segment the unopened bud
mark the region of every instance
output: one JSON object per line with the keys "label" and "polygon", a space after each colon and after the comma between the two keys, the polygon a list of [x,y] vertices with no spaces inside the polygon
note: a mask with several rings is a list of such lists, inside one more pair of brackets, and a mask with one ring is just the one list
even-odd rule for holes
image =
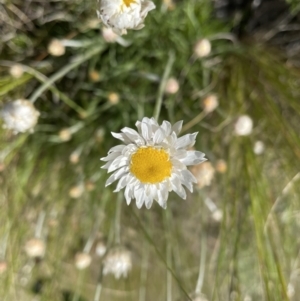
{"label": "unopened bud", "polygon": [[41,258],[44,256],[45,252],[45,243],[40,239],[34,238],[27,241],[27,242],[25,246],[25,251],[28,256],[32,258]]}
{"label": "unopened bud", "polygon": [[178,92],[179,88],[179,84],[178,80],[172,77],[173,78],[169,78],[166,84],[165,91],[168,94],[176,94]]}
{"label": "unopened bud", "polygon": [[67,129],[62,129],[59,133],[58,135],[61,140],[61,141],[65,142],[70,140],[72,138],[72,134],[70,130],[66,128]]}
{"label": "unopened bud", "polygon": [[115,93],[116,92],[112,92],[108,94],[108,100],[110,104],[114,105],[118,104],[120,99],[119,94]]}
{"label": "unopened bud", "polygon": [[89,72],[89,77],[92,82],[97,82],[101,80],[101,75],[98,71],[94,70],[93,70]]}
{"label": "unopened bud", "polygon": [[226,173],[227,169],[227,164],[225,160],[219,159],[219,161],[218,159],[216,163],[216,167],[215,167],[217,172],[222,174],[225,173]]}
{"label": "unopened bud", "polygon": [[194,51],[195,55],[199,58],[205,57],[209,55],[211,51],[211,44],[209,40],[207,39],[201,39],[196,43],[194,47]]}
{"label": "unopened bud", "polygon": [[210,113],[214,111],[218,106],[219,104],[217,96],[215,94],[211,94],[204,98],[202,102],[202,106],[204,110],[206,113]]}
{"label": "unopened bud", "polygon": [[65,47],[61,41],[57,39],[54,39],[49,43],[48,48],[48,52],[53,56],[61,56],[65,54]]}
{"label": "unopened bud", "polygon": [[261,141],[256,141],[254,145],[254,146],[253,150],[256,155],[260,155],[263,154],[264,150],[265,150],[265,146],[263,142]]}
{"label": "unopened bud", "polygon": [[16,64],[11,67],[9,73],[10,71],[11,76],[15,78],[16,79],[20,78],[23,75],[24,71],[23,67],[21,65],[17,64]]}
{"label": "unopened bud", "polygon": [[77,269],[81,270],[85,269],[89,266],[90,266],[92,260],[90,255],[86,253],[77,253],[75,257],[75,265]]}
{"label": "unopened bud", "polygon": [[235,131],[236,135],[241,136],[246,136],[251,134],[252,133],[253,123],[252,119],[247,115],[243,115],[239,117],[235,124]]}
{"label": "unopened bud", "polygon": [[81,197],[84,191],[84,189],[83,185],[79,184],[80,185],[73,186],[69,191],[69,196],[72,198],[77,198]]}

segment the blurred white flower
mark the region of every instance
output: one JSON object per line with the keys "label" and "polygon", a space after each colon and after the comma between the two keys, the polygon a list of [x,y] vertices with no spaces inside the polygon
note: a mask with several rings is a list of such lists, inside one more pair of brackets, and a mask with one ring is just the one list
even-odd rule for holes
{"label": "blurred white flower", "polygon": [[160,126],[155,119],[144,117],[141,122],[137,121],[136,125],[138,132],[130,128],[126,127],[121,130],[122,133],[111,133],[114,137],[121,140],[124,144],[115,146],[108,152],[108,156],[100,160],[108,162],[102,168],[108,169],[108,172],[116,171],[110,176],[106,182],[106,186],[111,185],[114,181],[119,180],[115,192],[119,191],[125,187],[125,197],[128,205],[134,197],[135,198],[137,207],[141,208],[144,203],[148,209],[152,206],[153,200],[157,201],[162,208],[166,208],[169,191],[174,190],[181,198],[186,199],[186,192],[182,185],[186,186],[192,193],[193,189],[192,183],[197,183],[195,178],[187,168],[187,166],[198,164],[206,160],[202,152],[187,149],[194,146],[197,133],[189,134],[179,138],[176,136],[180,133],[182,126],[182,121],[177,122],[173,126],[166,120]]}
{"label": "blurred white flower", "polygon": [[21,77],[23,75],[24,71],[23,67],[19,64],[14,64],[10,69],[9,71],[12,77],[13,77],[17,79]]}
{"label": "blurred white flower", "polygon": [[200,165],[193,166],[191,169],[191,171],[195,178],[196,178],[198,187],[201,188],[205,186],[210,186],[211,183],[214,177],[215,170],[210,162],[205,162]]}
{"label": "blurred white flower", "polygon": [[178,80],[173,77],[168,79],[166,84],[165,91],[168,94],[176,94],[178,92],[179,88],[179,84]]}
{"label": "blurred white flower", "polygon": [[251,118],[247,115],[243,115],[239,117],[235,124],[235,131],[236,135],[241,136],[246,136],[251,134],[253,126],[253,122]]}
{"label": "blurred white flower", "polygon": [[111,28],[115,33],[119,35],[126,34],[128,29],[132,29],[136,30],[140,29],[144,27],[144,20],[147,15],[149,11],[153,10],[156,7],[152,1],[142,0],[98,0],[99,4],[99,10],[97,10],[98,17],[101,19],[105,26]]}
{"label": "blurred white flower", "polygon": [[132,268],[132,266],[131,253],[127,250],[123,248],[119,247],[117,247],[110,250],[107,255],[104,259],[103,264],[103,275],[112,274],[114,275],[116,279],[118,279],[123,276],[123,277],[127,277],[128,274]]}
{"label": "blurred white flower", "polygon": [[214,111],[218,106],[219,105],[218,98],[215,94],[210,94],[204,98],[202,102],[202,106],[204,110],[206,113],[210,113]]}
{"label": "blurred white flower", "polygon": [[89,266],[90,266],[92,259],[90,255],[86,253],[82,252],[81,253],[77,253],[75,256],[75,265],[77,269],[81,270],[85,269]]}
{"label": "blurred white flower", "polygon": [[209,40],[207,39],[202,39],[197,42],[196,43],[194,47],[194,54],[197,56],[195,57],[201,58],[209,55],[211,51],[211,44]]}
{"label": "blurred white flower", "polygon": [[37,238],[33,238],[26,242],[25,247],[25,251],[28,256],[32,258],[40,258],[44,256],[45,252],[46,249],[45,244],[42,240]]}
{"label": "blurred white flower", "polygon": [[48,46],[48,53],[52,55],[53,56],[61,56],[65,54],[65,47],[61,40],[56,39],[52,39]]}
{"label": "blurred white flower", "polygon": [[264,150],[265,150],[265,146],[263,142],[261,141],[256,141],[254,145],[254,146],[253,150],[256,155],[260,155],[263,154]]}
{"label": "blurred white flower", "polygon": [[23,133],[27,131],[32,132],[34,127],[37,123],[40,113],[38,112],[30,101],[23,99],[19,99],[14,101],[6,103],[0,113],[0,115],[4,121],[4,128],[11,129],[15,133]]}

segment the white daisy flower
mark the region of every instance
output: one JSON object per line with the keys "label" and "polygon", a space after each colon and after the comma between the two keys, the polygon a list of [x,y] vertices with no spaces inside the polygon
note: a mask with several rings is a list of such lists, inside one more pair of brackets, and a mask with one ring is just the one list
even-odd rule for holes
{"label": "white daisy flower", "polygon": [[0,114],[4,122],[4,127],[12,130],[16,133],[23,133],[27,131],[33,132],[32,131],[38,120],[40,113],[38,112],[30,101],[23,99],[19,99],[5,104]]}
{"label": "white daisy flower", "polygon": [[109,251],[103,262],[103,275],[112,274],[114,275],[116,279],[120,279],[122,276],[126,278],[132,267],[131,253],[127,250],[121,247],[115,247]]}
{"label": "white daisy flower", "polygon": [[126,34],[128,29],[138,30],[144,27],[144,20],[147,15],[149,11],[153,10],[156,7],[152,1],[142,0],[98,0],[99,4],[99,10],[97,10],[97,15],[102,21],[106,27],[112,28],[115,33],[119,35]]}
{"label": "white daisy flower", "polygon": [[155,119],[145,117],[141,122],[137,120],[136,125],[138,132],[133,129],[126,127],[121,130],[122,133],[111,133],[114,137],[121,140],[124,144],[116,146],[110,149],[107,157],[100,159],[108,162],[101,168],[108,169],[108,172],[114,172],[106,182],[106,186],[111,185],[114,181],[119,180],[115,192],[125,188],[125,196],[127,204],[130,204],[131,200],[135,198],[137,207],[141,208],[143,204],[149,209],[155,199],[161,207],[166,208],[169,191],[174,190],[181,198],[186,199],[186,192],[182,185],[186,186],[192,193],[193,187],[192,183],[197,183],[197,180],[187,168],[187,166],[198,164],[206,160],[202,152],[187,149],[194,146],[197,133],[188,134],[178,138],[179,133],[182,127],[182,121],[177,122],[173,126],[166,120],[160,126]]}

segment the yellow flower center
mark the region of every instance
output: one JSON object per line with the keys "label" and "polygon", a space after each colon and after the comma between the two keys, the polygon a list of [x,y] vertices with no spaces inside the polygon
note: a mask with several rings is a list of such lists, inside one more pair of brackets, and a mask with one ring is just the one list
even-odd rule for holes
{"label": "yellow flower center", "polygon": [[172,165],[170,161],[169,155],[166,151],[162,149],[158,149],[151,147],[144,148],[140,148],[137,152],[132,155],[131,159],[130,170],[133,175],[139,180],[143,183],[149,183],[153,184],[158,183],[162,181],[166,178],[171,176]]}
{"label": "yellow flower center", "polygon": [[135,0],[123,0],[123,2],[128,8],[130,5],[130,4],[135,2]]}

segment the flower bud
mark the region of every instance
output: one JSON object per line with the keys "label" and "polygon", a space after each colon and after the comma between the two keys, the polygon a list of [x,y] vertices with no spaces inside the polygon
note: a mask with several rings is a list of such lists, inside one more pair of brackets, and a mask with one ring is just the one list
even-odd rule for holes
{"label": "flower bud", "polygon": [[45,252],[46,249],[45,244],[41,239],[34,238],[27,241],[27,243],[25,245],[25,251],[28,256],[32,258],[41,258],[44,256]]}
{"label": "flower bud", "polygon": [[9,71],[12,77],[16,79],[18,79],[18,78],[22,77],[22,76],[24,72],[24,70],[22,66],[18,64],[14,64],[10,69]]}
{"label": "flower bud", "polygon": [[241,136],[246,136],[251,134],[252,133],[253,123],[252,119],[247,115],[243,115],[239,117],[235,124],[235,131],[236,135]]}
{"label": "flower bud", "polygon": [[81,197],[83,195],[84,189],[83,185],[79,184],[80,185],[73,186],[69,191],[69,196],[72,198],[76,198],[74,199]]}
{"label": "flower bud", "polygon": [[92,259],[90,255],[86,253],[82,252],[83,253],[77,253],[75,257],[75,265],[77,269],[81,270],[85,269],[90,266]]}
{"label": "flower bud", "polygon": [[119,94],[115,93],[116,92],[112,92],[108,94],[108,100],[110,104],[114,105],[118,104],[120,99]]}
{"label": "flower bud", "polygon": [[194,54],[199,58],[205,57],[209,55],[211,51],[211,44],[209,40],[207,39],[201,39],[195,44],[194,49]]}
{"label": "flower bud", "polygon": [[61,56],[65,54],[65,47],[61,41],[57,39],[54,39],[49,43],[48,48],[48,53],[52,55],[53,56]]}
{"label": "flower bud", "polygon": [[176,94],[178,92],[179,88],[179,84],[178,80],[172,77],[168,79],[166,84],[165,91],[168,94]]}
{"label": "flower bud", "polygon": [[219,104],[217,96],[215,94],[211,94],[204,98],[202,102],[202,106],[204,110],[206,113],[210,113],[214,111],[218,106]]}
{"label": "flower bud", "polygon": [[264,150],[265,150],[265,146],[263,142],[261,141],[256,141],[254,145],[254,146],[253,150],[256,155],[260,155],[263,154]]}
{"label": "flower bud", "polygon": [[219,161],[218,159],[216,163],[216,167],[215,167],[217,172],[222,174],[225,173],[226,173],[227,169],[227,164],[225,160],[219,159]]}

